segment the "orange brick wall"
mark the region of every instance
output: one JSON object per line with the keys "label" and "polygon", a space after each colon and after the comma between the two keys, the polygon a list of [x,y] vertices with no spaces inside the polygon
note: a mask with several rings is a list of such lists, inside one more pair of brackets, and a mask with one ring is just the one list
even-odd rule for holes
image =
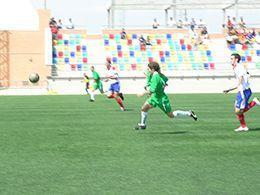
{"label": "orange brick wall", "polygon": [[26,81],[28,81],[28,77],[30,73],[36,72],[40,75],[41,81],[38,85],[46,85],[46,82],[41,82],[46,79],[46,77],[50,75],[50,66],[45,66],[45,28],[48,28],[48,24],[50,16],[50,10],[38,10],[39,17],[39,31],[10,31],[9,40],[9,85],[12,87],[19,87],[23,86]]}

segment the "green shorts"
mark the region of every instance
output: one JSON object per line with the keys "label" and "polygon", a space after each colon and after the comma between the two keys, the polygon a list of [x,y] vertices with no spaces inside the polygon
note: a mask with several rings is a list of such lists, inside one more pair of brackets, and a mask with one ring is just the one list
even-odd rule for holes
{"label": "green shorts", "polygon": [[102,93],[103,89],[103,85],[101,81],[97,82],[94,82],[93,85],[93,89],[95,90],[99,89]]}
{"label": "green shorts", "polygon": [[169,99],[167,95],[160,96],[160,97],[152,95],[147,101],[147,103],[153,106],[154,107],[158,106],[161,110],[167,114],[167,113],[172,112],[172,110]]}

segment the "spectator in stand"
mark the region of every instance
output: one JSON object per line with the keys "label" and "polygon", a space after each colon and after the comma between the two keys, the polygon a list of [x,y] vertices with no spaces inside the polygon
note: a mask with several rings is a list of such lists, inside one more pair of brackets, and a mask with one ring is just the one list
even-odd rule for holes
{"label": "spectator in stand", "polygon": [[247,44],[248,42],[246,38],[247,32],[248,31],[244,28],[242,29],[240,29],[237,33],[238,39],[238,43],[243,44]]}
{"label": "spectator in stand", "polygon": [[208,32],[206,27],[205,25],[201,31],[201,36],[203,40],[205,39],[209,39],[209,37]]}
{"label": "spectator in stand", "polygon": [[66,27],[68,29],[74,29],[75,27],[74,28],[74,23],[73,23],[71,18],[70,17],[68,23]]}
{"label": "spectator in stand", "polygon": [[194,30],[196,26],[196,22],[194,18],[192,18],[190,25],[191,30]]}
{"label": "spectator in stand", "polygon": [[179,19],[177,23],[177,28],[183,28],[183,23],[181,19]]}
{"label": "spectator in stand", "polygon": [[63,27],[62,20],[60,18],[58,21],[57,27],[58,29],[62,29]]}
{"label": "spectator in stand", "polygon": [[151,44],[152,46],[151,41],[149,36],[147,36],[147,40],[146,40],[145,44],[151,46]]}
{"label": "spectator in stand", "polygon": [[158,23],[156,18],[155,17],[154,22],[152,26],[153,29],[158,29],[159,25],[159,23]]}
{"label": "spectator in stand", "polygon": [[57,23],[54,17],[52,17],[49,22],[49,26],[53,25],[51,26],[57,26]]}
{"label": "spectator in stand", "polygon": [[243,17],[241,16],[240,18],[240,22],[238,24],[239,27],[242,28],[246,28],[246,27]]}
{"label": "spectator in stand", "polygon": [[250,40],[254,39],[256,37],[256,33],[254,28],[250,30],[249,31],[246,37],[246,38]]}
{"label": "spectator in stand", "polygon": [[170,21],[169,19],[168,24],[169,27],[173,27],[176,26],[176,23],[174,19],[172,18],[174,17],[170,17]]}
{"label": "spectator in stand", "polygon": [[123,39],[127,39],[127,35],[124,28],[122,28],[122,30],[120,34],[122,40]]}
{"label": "spectator in stand", "polygon": [[232,20],[233,28],[237,28],[238,26],[236,19],[236,17],[233,17]]}
{"label": "spectator in stand", "polygon": [[57,40],[58,29],[56,20],[52,17],[49,22],[49,26],[51,30],[52,35],[52,39],[55,40]]}
{"label": "spectator in stand", "polygon": [[140,45],[146,45],[146,41],[143,36],[142,34],[139,39],[140,43]]}
{"label": "spectator in stand", "polygon": [[227,19],[227,24],[226,25],[228,29],[229,30],[233,29],[233,23],[232,23],[229,15]]}

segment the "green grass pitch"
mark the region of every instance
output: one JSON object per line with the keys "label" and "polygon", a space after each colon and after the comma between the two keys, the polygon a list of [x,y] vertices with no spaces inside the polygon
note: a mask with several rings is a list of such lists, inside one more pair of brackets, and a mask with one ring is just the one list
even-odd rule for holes
{"label": "green grass pitch", "polygon": [[170,119],[157,108],[149,112],[147,129],[143,131],[132,130],[134,126],[140,119],[140,109],[146,97],[138,98],[133,95],[126,96],[125,104],[127,108],[127,112],[121,112],[113,99],[109,100],[102,96],[98,96],[95,103],[88,102],[88,96],[0,96],[0,194],[182,194],[260,194],[260,107],[255,107],[245,115],[250,132],[236,133],[232,130],[240,125],[233,113],[233,102],[236,94],[223,95],[219,94],[188,94],[184,95],[170,95],[173,109],[194,109],[199,117],[197,123],[190,119]]}

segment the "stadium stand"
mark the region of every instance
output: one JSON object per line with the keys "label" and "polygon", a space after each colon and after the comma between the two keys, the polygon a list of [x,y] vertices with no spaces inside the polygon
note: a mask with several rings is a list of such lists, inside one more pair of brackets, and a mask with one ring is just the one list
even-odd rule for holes
{"label": "stadium stand", "polygon": [[87,71],[88,69],[88,56],[86,38],[86,34],[73,34],[75,33],[67,34],[59,33],[57,36],[57,40],[53,40],[53,64],[55,64],[59,70],[76,71]]}
{"label": "stadium stand", "polygon": [[151,45],[141,44],[138,38],[142,35],[136,34],[128,34],[128,39],[121,39],[119,34],[104,34],[103,36],[106,55],[112,58],[112,61],[115,67],[122,71],[126,70],[130,71],[143,71],[146,67],[147,63],[151,61],[156,61],[161,63],[163,70],[176,70],[180,69],[187,70],[198,70],[205,69],[207,70],[215,68],[215,64],[213,58],[212,52],[207,45],[202,44],[195,48],[194,43],[183,34],[175,34],[165,33],[159,34],[144,34],[143,37],[150,37],[151,41]]}

